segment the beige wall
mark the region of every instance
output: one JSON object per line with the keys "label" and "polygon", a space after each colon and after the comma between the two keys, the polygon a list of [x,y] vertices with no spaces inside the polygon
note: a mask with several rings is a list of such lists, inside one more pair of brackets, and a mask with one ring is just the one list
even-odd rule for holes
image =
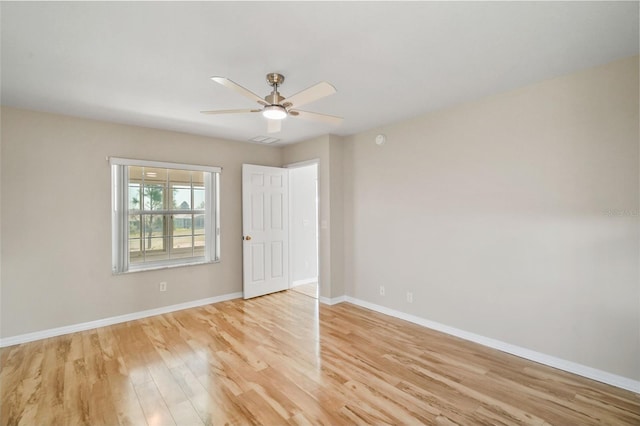
{"label": "beige wall", "polygon": [[[1,332],[3,325],[3,320],[1,312],[2,308],[3,301],[2,292],[2,283],[1,279],[2,275],[2,239],[2,187],[1,183],[2,169],[2,136],[0,131],[0,336],[2,336]],[[0,129],[1,131],[2,115],[2,110],[0,107]]]}
{"label": "beige wall", "polygon": [[344,168],[343,160],[344,154],[344,139],[334,135],[330,135],[329,138],[330,197],[331,253],[331,297],[334,298],[344,296],[346,291],[344,281],[344,265],[345,261],[344,254],[344,178],[343,174]]}
{"label": "beige wall", "polygon": [[[395,125],[358,134],[346,140],[344,156],[346,281],[348,295],[450,326],[637,380],[640,380],[639,176],[638,56],[424,116]],[[381,147],[373,143],[376,133],[385,133],[389,141]],[[407,291],[413,292],[414,303],[406,302]],[[386,296],[379,296],[379,286],[386,286]]]}
{"label": "beige wall", "polygon": [[[241,163],[281,166],[281,149],[137,127],[127,126],[34,112],[3,108],[1,138],[2,249],[1,290],[1,336],[6,337],[125,314],[195,300],[242,291],[241,220]],[[221,263],[113,276],[111,272],[110,171],[106,156],[113,156],[222,166],[221,187]],[[158,292],[159,281],[168,281],[168,292]]]}

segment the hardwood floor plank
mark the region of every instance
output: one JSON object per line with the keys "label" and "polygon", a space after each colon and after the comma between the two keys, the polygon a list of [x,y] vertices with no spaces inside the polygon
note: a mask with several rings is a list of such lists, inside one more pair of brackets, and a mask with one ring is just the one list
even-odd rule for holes
{"label": "hardwood floor plank", "polygon": [[149,370],[153,378],[158,390],[170,412],[177,424],[190,424],[197,425],[204,424],[189,399],[164,363],[156,363],[149,366]]}
{"label": "hardwood floor plank", "polygon": [[16,417],[18,425],[28,425],[36,423],[37,411],[39,401],[43,399],[42,386],[42,366],[46,341],[41,341],[33,345],[33,351],[27,352],[25,362],[26,367],[23,371],[24,376],[22,381],[17,386],[17,393],[16,408],[18,414]]}
{"label": "hardwood floor plank", "polygon": [[0,425],[220,425],[270,425],[423,424],[444,425],[640,425],[640,395],[564,372],[346,303],[331,306],[319,305],[316,300],[295,292],[287,291],[248,300],[233,300],[35,342],[0,349]]}
{"label": "hardwood floor plank", "polygon": [[244,392],[240,399],[250,415],[248,419],[253,425],[276,425],[285,424],[289,417],[283,417],[254,390],[247,391],[249,392]]}
{"label": "hardwood floor plank", "polygon": [[[269,383],[278,383],[277,390],[285,395],[290,402],[294,407],[294,412],[289,422],[293,424],[305,424],[309,422],[312,424],[324,424],[331,425],[338,424],[341,419],[331,407],[333,405],[337,407],[341,407],[340,400],[336,398],[336,402],[332,403],[325,401],[319,401],[316,396],[320,388],[314,382],[304,381],[305,375],[291,371],[284,372],[279,368],[270,368],[260,372]],[[312,382],[311,386],[307,385]]]}
{"label": "hardwood floor plank", "polygon": [[106,426],[115,425],[119,423],[114,400],[108,380],[102,379],[91,384],[88,399],[88,417],[90,420],[90,424],[94,426],[102,425]]}
{"label": "hardwood floor plank", "polygon": [[527,406],[528,411],[535,412],[545,421],[554,424],[565,424],[572,421],[578,421],[582,424],[588,424],[594,421],[584,413],[578,410],[572,394],[565,399],[558,398],[552,393],[544,392],[527,385],[525,381],[518,382],[507,379],[495,374],[489,374],[483,379],[474,379],[468,378],[464,380],[464,384],[476,389],[481,389],[490,386],[495,396],[500,399],[509,399],[520,406]]}
{"label": "hardwood floor plank", "polygon": [[307,418],[304,413],[298,412],[297,412],[289,419],[288,424],[292,425],[301,426],[311,426],[315,424],[318,424],[318,422],[314,422]]}
{"label": "hardwood floor plank", "polygon": [[138,397],[148,425],[164,425],[162,426],[177,425],[171,414],[156,385],[153,381],[148,381],[135,385],[135,390]]}
{"label": "hardwood floor plank", "polygon": [[441,413],[436,418],[436,423],[439,418],[441,422],[447,421],[464,425],[473,424],[475,420],[473,414],[481,404],[478,401],[466,395],[463,395],[455,391],[444,391],[441,389],[435,389],[429,385],[415,385],[410,382],[402,382],[396,386],[401,391],[421,402],[422,405],[430,407],[430,410]]}
{"label": "hardwood floor plank", "polygon": [[392,426],[396,424],[393,419],[388,417],[383,413],[362,400],[357,403],[348,403],[340,409],[340,414],[344,416],[344,418],[349,420],[349,424],[385,425]]}
{"label": "hardwood floor plank", "polygon": [[116,338],[116,344],[119,346],[123,364],[125,367],[129,378],[134,386],[140,384],[152,381],[151,377],[142,354],[149,349],[144,346],[147,339],[142,339],[143,333],[141,329],[141,325],[134,322],[128,322],[126,323],[117,325],[112,328],[113,332]]}
{"label": "hardwood floor plank", "polygon": [[313,282],[315,283],[311,283],[299,285],[291,288],[291,291],[294,291],[313,298],[316,299],[318,298],[318,282]]}
{"label": "hardwood floor plank", "polygon": [[64,423],[64,375],[66,355],[69,347],[70,339],[47,339],[45,342],[45,354],[42,365],[42,387],[49,390],[43,394],[39,404],[37,413],[35,417],[36,421],[51,425]]}
{"label": "hardwood floor plank", "polygon": [[[635,401],[630,401],[617,395],[610,394],[596,391],[586,388],[579,392],[576,396],[577,399],[586,398],[599,404],[605,404],[608,406],[614,407],[630,414],[636,417],[640,417],[640,398]],[[640,425],[640,418],[638,422]]]}
{"label": "hardwood floor plank", "polygon": [[204,424],[223,424],[228,421],[228,418],[212,417],[213,412],[210,409],[210,397],[207,391],[187,367],[184,365],[171,369],[171,373],[177,384],[188,399],[192,403],[193,407]]}
{"label": "hardwood floor plank", "polygon": [[[153,318],[146,318],[142,320],[143,322],[142,329],[157,353],[162,359],[167,368],[173,368],[182,364],[178,353],[176,352],[178,348],[168,343],[165,339],[165,335],[163,334],[164,322]],[[162,316],[157,317],[162,319]]]}
{"label": "hardwood floor plank", "polygon": [[0,384],[6,389],[11,389],[13,392],[2,392],[0,408],[0,418],[3,424],[17,424],[21,411],[19,404],[18,385],[23,378],[25,365],[23,361],[29,346],[25,345],[18,345],[2,349],[2,365],[0,373]]}
{"label": "hardwood floor plank", "polygon": [[[416,423],[416,421],[422,424],[432,423],[441,412],[441,410],[428,404],[425,404],[423,400],[401,390],[395,380],[387,380],[376,375],[370,374],[370,369],[362,369],[355,367],[351,367],[351,364],[347,364],[346,368],[351,371],[350,375],[355,384],[365,384],[383,395],[385,395],[397,404],[401,406],[403,410],[410,414],[415,419],[410,423]],[[346,363],[343,358],[342,364]]]}
{"label": "hardwood floor plank", "polygon": [[434,418],[430,416],[428,418],[418,415],[407,406],[404,406],[400,401],[390,399],[389,395],[381,392],[373,387],[355,380],[351,380],[345,384],[358,401],[364,401],[369,405],[375,407],[382,416],[386,419],[390,419],[392,424],[427,424]]}
{"label": "hardwood floor plank", "polygon": [[110,388],[114,406],[115,413],[119,424],[125,426],[142,425],[146,424],[146,420],[132,382],[129,378],[129,372],[124,362],[124,358],[120,351],[120,347],[117,344],[117,340],[112,328],[106,327],[97,330],[103,352],[103,356],[108,382]]}
{"label": "hardwood floor plank", "polygon": [[85,359],[79,358],[80,359],[70,360],[65,363],[64,376],[64,408],[66,423],[70,424],[87,425],[91,425],[91,420],[89,417],[89,391],[88,387],[89,379],[86,374]]}
{"label": "hardwood floor plank", "polygon": [[616,424],[633,423],[640,425],[640,412],[633,408],[630,409],[617,407],[606,402],[595,399],[578,394],[574,400],[579,404],[579,410],[598,419],[604,423]]}

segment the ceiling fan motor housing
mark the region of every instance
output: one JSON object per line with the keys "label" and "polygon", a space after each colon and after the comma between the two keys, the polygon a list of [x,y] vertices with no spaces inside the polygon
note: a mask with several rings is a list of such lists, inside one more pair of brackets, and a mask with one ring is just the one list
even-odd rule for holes
{"label": "ceiling fan motor housing", "polygon": [[264,98],[266,102],[270,105],[280,105],[280,104],[285,98],[280,95],[275,89],[271,94],[268,95]]}

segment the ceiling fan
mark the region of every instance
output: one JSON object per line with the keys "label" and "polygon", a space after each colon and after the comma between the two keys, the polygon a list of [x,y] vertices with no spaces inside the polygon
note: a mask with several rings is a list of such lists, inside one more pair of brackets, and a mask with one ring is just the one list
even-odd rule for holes
{"label": "ceiling fan", "polygon": [[327,82],[321,82],[287,98],[283,97],[278,91],[279,86],[284,82],[285,77],[278,73],[270,73],[266,75],[267,82],[272,88],[272,93],[262,98],[249,90],[226,78],[217,76],[211,77],[212,80],[262,105],[261,109],[242,109],[207,111],[200,111],[204,114],[261,113],[268,120],[267,133],[280,132],[282,120],[289,116],[318,121],[336,125],[341,123],[343,118],[319,113],[300,110],[297,108],[337,92],[335,88]]}

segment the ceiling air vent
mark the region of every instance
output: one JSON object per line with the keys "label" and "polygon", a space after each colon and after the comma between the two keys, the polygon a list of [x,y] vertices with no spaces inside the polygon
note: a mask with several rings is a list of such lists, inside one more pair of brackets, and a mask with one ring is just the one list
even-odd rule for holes
{"label": "ceiling air vent", "polygon": [[250,139],[249,140],[249,141],[261,143],[266,144],[271,144],[279,141],[281,140],[276,138],[265,136],[257,136]]}

